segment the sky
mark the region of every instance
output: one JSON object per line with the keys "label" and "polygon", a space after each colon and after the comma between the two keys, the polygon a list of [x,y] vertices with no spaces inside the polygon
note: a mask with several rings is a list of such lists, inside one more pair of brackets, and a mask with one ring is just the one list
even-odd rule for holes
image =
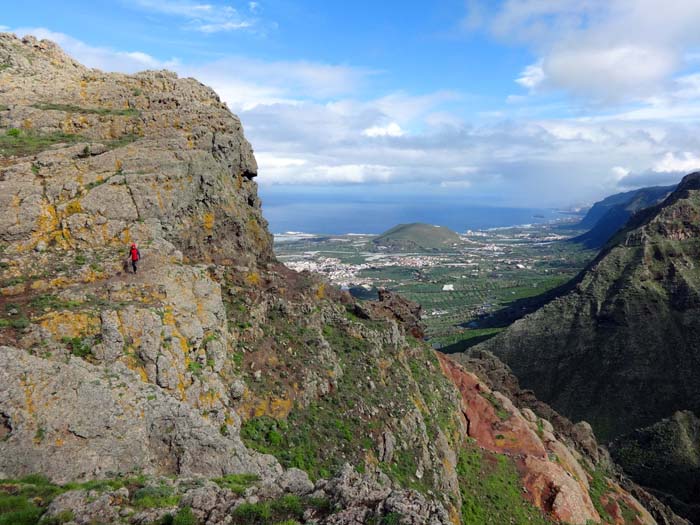
{"label": "sky", "polygon": [[81,1],[26,0],[4,4],[0,18],[1,30],[53,39],[83,64],[105,70],[126,72],[167,68],[210,84],[240,119],[257,155],[262,200],[296,202],[360,202],[367,198],[412,203],[445,199],[475,205],[543,208],[581,206],[616,192],[643,186],[676,183],[683,174],[700,168],[700,2],[696,0],[506,0],[377,1],[289,0],[147,0]]}

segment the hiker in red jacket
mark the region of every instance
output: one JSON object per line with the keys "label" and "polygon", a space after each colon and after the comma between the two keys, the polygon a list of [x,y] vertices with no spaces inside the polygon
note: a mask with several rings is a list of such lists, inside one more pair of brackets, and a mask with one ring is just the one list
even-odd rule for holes
{"label": "hiker in red jacket", "polygon": [[130,258],[134,274],[135,273],[137,272],[137,263],[140,259],[140,253],[135,243],[131,243],[130,254]]}

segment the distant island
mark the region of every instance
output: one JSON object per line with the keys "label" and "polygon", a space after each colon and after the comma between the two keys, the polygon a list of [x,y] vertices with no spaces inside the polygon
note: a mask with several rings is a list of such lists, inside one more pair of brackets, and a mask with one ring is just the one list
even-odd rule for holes
{"label": "distant island", "polygon": [[375,248],[382,250],[390,249],[394,251],[443,251],[452,249],[462,243],[460,236],[455,232],[447,227],[421,223],[412,223],[408,224],[400,224],[390,229],[378,236],[372,242]]}

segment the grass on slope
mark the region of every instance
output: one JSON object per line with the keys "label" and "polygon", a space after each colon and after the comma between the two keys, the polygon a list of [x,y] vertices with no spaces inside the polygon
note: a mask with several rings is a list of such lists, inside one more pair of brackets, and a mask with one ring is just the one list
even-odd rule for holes
{"label": "grass on slope", "polygon": [[[0,157],[8,157],[17,156],[21,157],[34,155],[43,151],[54,145],[63,143],[70,144],[83,141],[90,141],[91,139],[79,135],[60,132],[45,133],[41,133],[13,128],[9,128],[3,135],[0,131]],[[138,135],[130,133],[118,138],[104,143],[109,149],[116,149],[129,144],[139,139]]]}
{"label": "grass on slope", "polygon": [[[450,417],[447,381],[440,373],[436,357],[430,349],[416,345],[406,351],[407,367],[402,362],[402,357],[388,348],[383,356],[385,365],[380,370],[380,359],[372,355],[368,341],[350,335],[337,327],[325,326],[324,337],[339,356],[343,373],[338,379],[337,389],[303,407],[296,405],[286,419],[276,419],[266,416],[254,417],[242,423],[241,436],[246,445],[261,452],[275,455],[284,467],[295,467],[306,471],[312,479],[327,478],[337,473],[346,461],[362,472],[367,459],[378,457],[377,443],[390,422],[420,405],[430,439],[437,436],[439,427],[448,435],[452,424]],[[391,428],[398,442],[410,443],[407,449],[397,448],[391,461],[378,464],[389,476],[403,486],[424,492],[435,489],[431,484],[432,475],[426,473],[420,478],[416,476],[421,449],[410,436],[400,434],[402,430]]]}
{"label": "grass on slope", "polygon": [[86,108],[72,105],[48,103],[38,104],[33,105],[34,108],[44,110],[55,110],[73,113],[105,115],[122,116],[140,116],[140,111],[132,108],[124,109],[96,108]]}
{"label": "grass on slope", "polygon": [[55,144],[62,143],[72,143],[81,140],[80,135],[73,135],[60,132],[56,132],[44,134],[11,128],[4,133],[6,134],[0,134],[0,157],[21,156],[29,156],[40,152]]}
{"label": "grass on slope", "polygon": [[552,523],[542,512],[524,499],[521,482],[515,466],[507,456],[492,454],[481,450],[474,444],[469,444],[461,451],[458,459],[457,470],[462,498],[461,525],[546,525]]}

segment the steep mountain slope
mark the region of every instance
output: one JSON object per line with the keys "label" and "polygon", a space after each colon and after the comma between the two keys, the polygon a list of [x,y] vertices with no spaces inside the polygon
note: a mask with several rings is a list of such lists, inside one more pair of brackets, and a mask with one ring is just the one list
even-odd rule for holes
{"label": "steep mountain slope", "polygon": [[[146,72],[131,76],[102,73],[77,64],[49,42],[0,34],[0,439],[0,523],[53,523],[208,524],[436,524],[656,523],[647,510],[614,479],[609,465],[565,432],[556,432],[544,418],[513,404],[472,373],[421,343],[417,306],[387,293],[377,302],[360,304],[314,275],[290,271],[274,259],[256,191],[254,158],[237,119],[208,87],[166,72]],[[125,269],[126,247],[136,240],[144,257],[136,275]],[[682,523],[655,511],[659,523]]]}
{"label": "steep mountain slope", "polygon": [[615,235],[603,252],[579,277],[569,293],[552,301],[536,312],[513,324],[508,330],[479,347],[484,350],[491,350],[510,366],[523,385],[564,414],[576,420],[584,419],[590,422],[598,435],[610,439],[652,424],[680,410],[700,411],[700,323],[700,173],[686,176],[677,189],[665,201],[634,216],[626,228]]}
{"label": "steep mountain slope", "polygon": [[373,240],[373,244],[378,247],[389,248],[395,251],[432,251],[449,250],[460,244],[461,240],[458,234],[446,227],[421,223],[399,224],[385,232]]}
{"label": "steep mountain slope", "polygon": [[676,186],[656,187],[644,188],[611,196],[595,204],[577,227],[588,228],[588,232],[573,238],[570,242],[579,243],[590,249],[599,249],[604,246],[611,237],[621,228],[625,225],[631,216],[641,210],[659,203],[674,190]]}
{"label": "steep mountain slope", "polygon": [[606,249],[578,278],[575,289],[515,323],[501,335],[483,344],[482,348],[491,350],[509,364],[522,383],[566,415],[591,422],[599,435],[609,438],[652,423],[681,409],[700,410],[700,389],[697,348],[700,341],[699,309],[700,271],[697,264],[700,254],[700,173],[686,177],[675,192],[661,204],[637,215],[627,228],[616,235]]}
{"label": "steep mountain slope", "polygon": [[637,430],[614,441],[611,445],[611,453],[617,462],[631,475],[653,491],[661,498],[678,508],[695,523],[700,522],[700,419],[691,412],[684,410],[649,427]]}

